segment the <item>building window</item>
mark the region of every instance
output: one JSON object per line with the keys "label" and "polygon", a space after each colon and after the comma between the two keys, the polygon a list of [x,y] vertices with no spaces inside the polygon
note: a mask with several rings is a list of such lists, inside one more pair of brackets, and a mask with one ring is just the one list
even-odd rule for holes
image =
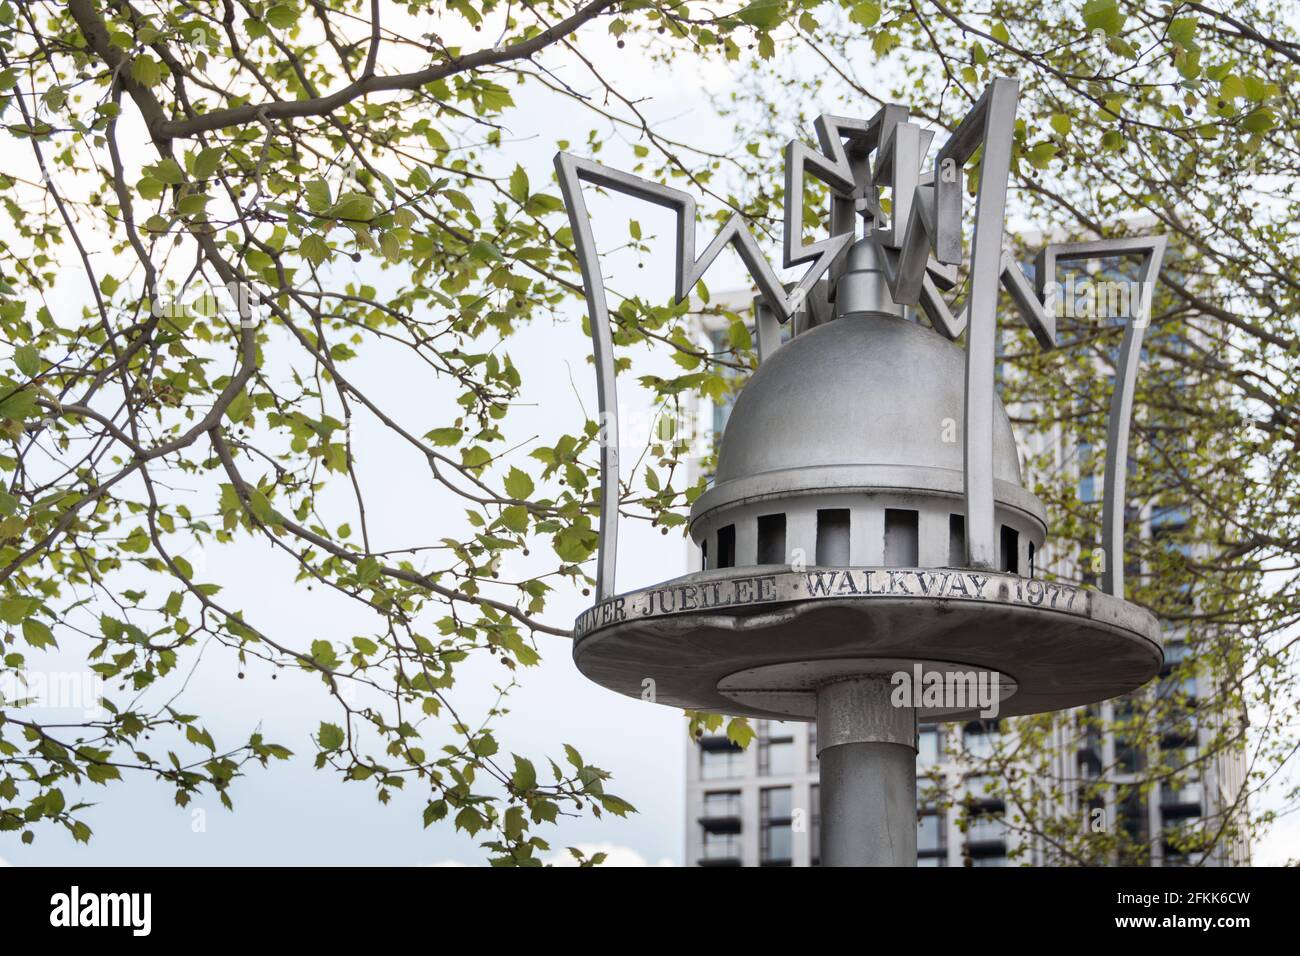
{"label": "building window", "polygon": [[1116,769],[1121,773],[1141,773],[1145,768],[1147,763],[1142,731],[1144,720],[1140,704],[1132,699],[1124,699],[1116,703],[1114,709],[1116,728],[1114,739]]}
{"label": "building window", "polygon": [[821,829],[820,810],[820,791],[817,783],[810,786],[810,821],[809,825],[810,841],[810,860],[812,866],[820,866],[820,833]]}
{"label": "building window", "polygon": [[816,562],[819,566],[841,566],[850,564],[850,513],[848,509],[824,509],[817,512]]}
{"label": "building window", "polygon": [[783,564],[786,560],[786,514],[774,514],[759,516],[757,524],[757,564]]}
{"label": "building window", "polygon": [[715,780],[736,778],[744,775],[744,751],[725,737],[716,736],[704,738],[700,741],[700,776],[702,780]]}
{"label": "building window", "polygon": [[765,788],[760,794],[760,864],[764,866],[789,866],[792,861],[792,828],[791,824],[792,788],[788,787]]}
{"label": "building window", "polygon": [[1116,787],[1116,817],[1117,829],[1126,838],[1120,843],[1117,861],[1121,866],[1146,865],[1149,855],[1150,830],[1147,805],[1139,789],[1132,787]]}
{"label": "building window", "polygon": [[1080,443],[1076,452],[1080,473],[1078,496],[1081,503],[1092,503],[1098,500],[1096,492],[1096,479],[1092,471],[1094,464],[1092,460],[1094,451],[1089,443]]}
{"label": "building window", "polygon": [[998,727],[996,722],[973,721],[965,725],[963,732],[963,744],[966,751],[970,756],[976,759],[987,759],[994,754],[997,743],[995,736],[998,732]]}
{"label": "building window", "polygon": [[807,769],[811,772],[816,772],[819,768],[819,763],[817,745],[817,726],[815,721],[808,724],[807,742],[808,750]]}
{"label": "building window", "polygon": [[918,762],[924,766],[933,766],[939,762],[940,743],[939,738],[939,728],[932,726],[920,728],[918,734]]}
{"label": "building window", "polygon": [[794,743],[791,728],[779,722],[761,721],[759,727],[759,776],[781,776],[794,774]]}
{"label": "building window", "polygon": [[946,856],[946,831],[945,818],[942,813],[926,813],[918,816],[917,831],[917,845],[918,857]]}

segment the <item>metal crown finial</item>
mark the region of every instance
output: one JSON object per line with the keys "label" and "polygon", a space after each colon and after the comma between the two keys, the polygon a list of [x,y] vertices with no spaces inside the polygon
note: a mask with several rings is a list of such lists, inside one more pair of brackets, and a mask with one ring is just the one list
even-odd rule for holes
{"label": "metal crown finial", "polygon": [[[966,332],[964,455],[965,536],[968,568],[992,569],[996,552],[993,463],[996,321],[999,282],[1005,287],[1027,325],[1045,350],[1056,346],[1055,304],[1046,298],[1059,261],[1141,254],[1140,280],[1144,291],[1125,330],[1110,409],[1103,498],[1104,591],[1123,598],[1123,508],[1129,425],[1142,339],[1151,304],[1150,290],[1165,252],[1165,236],[1047,245],[1038,256],[1033,284],[1004,245],[1004,222],[1018,94],[1017,81],[997,77],[939,149],[930,170],[922,169],[935,133],[911,124],[907,107],[887,104],[868,121],[824,114],[814,124],[821,152],[795,140],[786,148],[783,267],[810,264],[798,281],[788,286],[781,281],[739,213],[733,215],[696,258],[695,201],[688,193],[561,152],[554,159],[571,224],[591,325],[602,429],[599,540],[596,594],[599,601],[614,593],[619,487],[619,445],[613,347],[605,289],[581,183],[590,183],[671,209],[676,213],[675,301],[683,301],[726,246],[733,246],[757,285],[756,335],[760,360],[765,362],[780,345],[779,324],[812,311],[820,280],[829,274],[828,296],[849,268],[859,213],[870,220],[863,242],[873,246],[894,306],[919,305],[936,331],[951,340]],[[962,259],[963,168],[982,146],[966,300],[954,315],[940,292],[956,285]],[[831,191],[828,237],[804,243],[801,231],[805,175],[819,178]],[[893,214],[886,219],[880,205],[880,189],[891,189]]]}

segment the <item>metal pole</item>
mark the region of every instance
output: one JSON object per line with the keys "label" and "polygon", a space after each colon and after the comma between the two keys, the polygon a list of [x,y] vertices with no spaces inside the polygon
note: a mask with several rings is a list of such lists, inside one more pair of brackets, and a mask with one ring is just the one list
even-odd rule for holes
{"label": "metal pole", "polygon": [[817,691],[817,734],[820,775],[820,857],[822,866],[916,866],[916,710],[892,705],[890,698],[892,686],[887,675],[869,675],[827,683]]}

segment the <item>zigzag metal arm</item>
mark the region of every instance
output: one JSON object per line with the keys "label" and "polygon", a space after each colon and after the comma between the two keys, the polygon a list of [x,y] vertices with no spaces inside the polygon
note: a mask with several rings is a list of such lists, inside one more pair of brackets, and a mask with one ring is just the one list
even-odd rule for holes
{"label": "zigzag metal arm", "polygon": [[788,293],[742,218],[737,213],[726,223],[697,260],[695,256],[695,200],[685,192],[561,152],[554,157],[557,176],[570,221],[588,309],[597,377],[598,405],[601,424],[601,494],[596,585],[597,602],[613,595],[616,569],[619,486],[619,447],[614,356],[607,300],[594,237],[581,186],[584,181],[673,210],[676,216],[675,300],[682,302],[727,245],[732,244],[758,287],[762,300],[781,323],[789,320],[836,257],[853,240],[852,232],[824,240],[812,266]]}
{"label": "zigzag metal arm", "polygon": [[[796,139],[786,147],[783,261],[785,268],[812,261],[819,265],[825,258],[837,259],[848,245],[841,238],[855,231],[856,199],[863,198],[874,206],[874,191],[859,196],[859,183],[870,182],[870,153],[889,138],[898,124],[907,121],[909,110],[905,107],[887,104],[869,121],[826,114],[819,117],[814,124],[822,154]],[[804,244],[801,239],[805,173],[812,174],[832,189],[829,238]]]}

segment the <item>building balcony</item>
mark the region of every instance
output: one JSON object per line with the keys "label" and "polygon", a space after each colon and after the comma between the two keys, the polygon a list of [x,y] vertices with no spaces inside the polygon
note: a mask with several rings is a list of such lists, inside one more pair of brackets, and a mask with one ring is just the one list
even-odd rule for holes
{"label": "building balcony", "polygon": [[742,819],[739,813],[731,814],[711,813],[707,812],[698,818],[698,823],[706,832],[720,834],[733,834],[741,832],[742,826]]}
{"label": "building balcony", "polygon": [[1203,789],[1200,784],[1191,783],[1177,788],[1165,786],[1161,789],[1160,808],[1166,819],[1179,818],[1202,815],[1203,809]]}
{"label": "building balcony", "polygon": [[706,833],[731,834],[740,833],[742,822],[741,799],[739,792],[705,793],[700,816],[696,819]]}
{"label": "building balcony", "polygon": [[1008,828],[1004,820],[999,816],[977,816],[970,819],[966,829],[965,841],[967,852],[973,857],[1006,853]]}
{"label": "building balcony", "polygon": [[702,867],[740,867],[742,863],[740,840],[733,835],[728,834],[721,837],[707,835],[699,857],[696,863]]}

